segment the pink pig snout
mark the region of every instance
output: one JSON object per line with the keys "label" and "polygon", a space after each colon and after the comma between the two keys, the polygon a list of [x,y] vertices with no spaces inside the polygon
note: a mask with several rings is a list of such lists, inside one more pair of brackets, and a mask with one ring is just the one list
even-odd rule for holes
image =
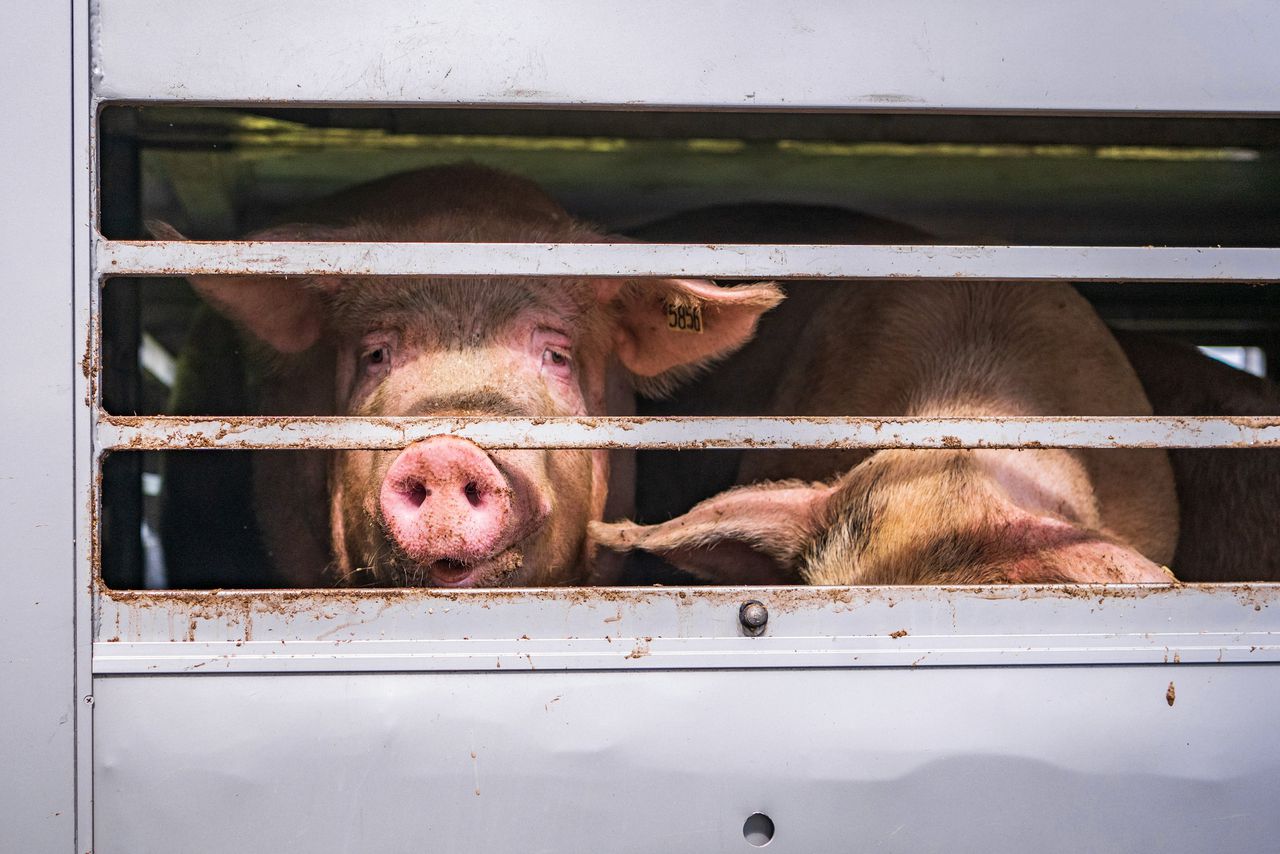
{"label": "pink pig snout", "polygon": [[384,478],[380,493],[381,509],[391,535],[406,555],[420,563],[448,560],[467,564],[484,560],[512,544],[521,526],[510,484],[485,451],[463,438],[432,437],[410,445],[395,459]]}

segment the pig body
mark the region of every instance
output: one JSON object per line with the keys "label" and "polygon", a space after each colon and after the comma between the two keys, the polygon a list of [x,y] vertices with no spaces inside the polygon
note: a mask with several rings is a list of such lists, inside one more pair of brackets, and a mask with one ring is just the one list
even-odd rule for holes
{"label": "pig body", "polygon": [[[1002,450],[762,451],[721,457],[710,480],[730,480],[735,487],[704,501],[676,519],[651,525],[593,525],[594,536],[614,550],[644,550],[704,579],[722,582],[844,584],[1166,581],[1177,535],[1177,511],[1171,467],[1163,450]],[[802,282],[788,285],[788,301],[764,322],[759,338],[725,362],[711,378],[681,393],[672,410],[720,414],[930,416],[1143,415],[1151,412],[1141,386],[1113,337],[1085,301],[1070,286],[981,283],[861,283],[846,286]],[[831,222],[817,235],[803,217],[784,219],[785,229],[771,226],[770,206],[755,209],[769,233],[751,238],[742,229],[742,210],[695,235],[685,231],[666,239],[819,242],[830,239]]]}
{"label": "pig body", "polygon": [[[1173,469],[1178,500],[1179,537],[1171,568],[1180,579],[1189,582],[1280,581],[1280,539],[1274,536],[1276,505],[1280,498],[1280,451],[1269,449],[1173,449],[1168,452]],[[1138,377],[1156,415],[1179,416],[1280,415],[1280,391],[1274,383],[1222,365],[1189,346],[1154,335],[1116,331],[1115,336]],[[774,204],[718,206],[677,215],[637,230],[634,236],[653,241],[930,243],[931,236],[902,224],[833,207]],[[822,287],[789,287],[788,299],[767,318],[765,331],[715,373],[680,388],[667,399],[638,402],[641,415],[763,413],[774,390],[771,382],[740,382],[738,377],[769,376],[774,366],[787,362],[795,348],[794,332],[817,310],[825,297]],[[640,521],[660,523],[737,484],[745,452],[722,450],[691,455],[672,452],[640,452],[638,472],[637,514]],[[683,579],[664,574],[662,568],[646,564],[633,574],[656,574],[673,583]]]}
{"label": "pig body", "polygon": [[[635,281],[602,279],[294,278],[196,276],[191,282],[206,300],[241,329],[269,367],[260,382],[258,412],[268,415],[451,416],[553,416],[627,413],[631,408],[631,385],[662,389],[707,361],[725,356],[751,336],[758,318],[782,297],[767,283],[725,290],[698,280]],[[486,451],[463,439],[437,435],[398,451],[264,451],[253,458],[254,509],[263,544],[283,585],[316,586],[324,584],[470,586],[575,584],[591,579],[593,556],[585,525],[603,515],[611,477],[605,451]],[[250,237],[258,240],[422,242],[587,242],[607,239],[573,218],[528,180],[465,164],[396,176],[341,194],[307,212],[308,223],[278,226]],[[666,325],[667,305],[700,304],[708,332],[692,342]],[[171,228],[155,224],[156,236],[178,238]]]}
{"label": "pig body", "polygon": [[[1191,582],[1280,582],[1280,537],[1277,533],[1280,499],[1280,449],[1225,449],[1174,449],[1170,454],[1179,495],[1180,527],[1178,544],[1172,567],[1181,580]],[[1117,332],[1117,338],[1142,381],[1156,415],[1183,416],[1280,416],[1280,386],[1220,363],[1187,345],[1149,334]]]}

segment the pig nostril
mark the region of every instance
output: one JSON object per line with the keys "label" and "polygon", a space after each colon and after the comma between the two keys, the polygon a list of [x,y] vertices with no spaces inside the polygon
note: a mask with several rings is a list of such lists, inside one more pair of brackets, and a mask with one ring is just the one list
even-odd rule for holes
{"label": "pig nostril", "polygon": [[407,500],[415,507],[420,507],[431,493],[430,489],[420,483],[408,483],[401,491]]}
{"label": "pig nostril", "polygon": [[464,489],[464,493],[470,503],[473,507],[479,507],[482,503],[478,485],[473,481],[467,483]]}

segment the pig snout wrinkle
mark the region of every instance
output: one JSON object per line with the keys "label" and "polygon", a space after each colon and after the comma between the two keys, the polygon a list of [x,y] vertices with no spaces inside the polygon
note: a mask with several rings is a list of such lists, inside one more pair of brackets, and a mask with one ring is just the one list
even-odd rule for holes
{"label": "pig snout wrinkle", "polygon": [[512,490],[505,478],[483,450],[465,440],[438,436],[413,444],[402,452],[385,475],[380,497],[383,514],[395,542],[411,559],[424,563],[444,559],[467,563],[481,560],[506,547],[515,523]]}
{"label": "pig snout wrinkle", "polygon": [[419,399],[404,407],[404,412],[410,414],[431,415],[454,414],[473,414],[491,417],[526,417],[531,414],[526,406],[522,406],[518,401],[499,391],[491,390],[481,390],[474,393],[444,396],[430,396]]}

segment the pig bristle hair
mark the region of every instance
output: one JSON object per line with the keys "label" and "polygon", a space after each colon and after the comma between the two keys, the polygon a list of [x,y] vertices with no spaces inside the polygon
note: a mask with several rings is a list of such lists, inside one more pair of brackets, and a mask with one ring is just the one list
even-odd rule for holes
{"label": "pig bristle hair", "polygon": [[726,353],[720,356],[710,358],[698,364],[678,366],[655,376],[642,376],[631,373],[632,385],[637,393],[648,399],[655,400],[662,400],[669,397],[682,386],[698,378],[708,372],[730,354]]}
{"label": "pig bristle hair", "polygon": [[[1024,551],[1017,546],[1009,544],[1003,528],[997,519],[983,518],[975,526],[962,530],[940,530],[913,541],[907,549],[884,554],[873,554],[873,542],[884,533],[878,527],[886,505],[893,497],[884,494],[878,475],[865,485],[851,478],[827,505],[816,526],[821,533],[806,546],[798,564],[806,583],[849,585],[917,585],[921,584],[984,585],[1010,583],[1006,567]],[[1044,566],[1035,583],[1070,583],[1073,579],[1055,566]]]}

